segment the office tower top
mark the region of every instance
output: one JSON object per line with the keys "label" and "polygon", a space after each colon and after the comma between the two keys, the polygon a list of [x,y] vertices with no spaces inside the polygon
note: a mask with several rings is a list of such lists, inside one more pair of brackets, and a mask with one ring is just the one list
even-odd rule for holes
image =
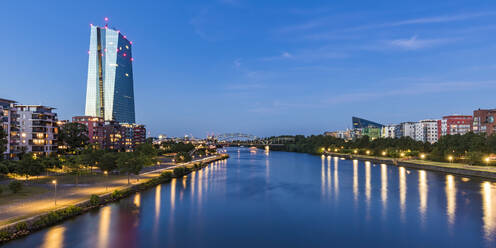
{"label": "office tower top", "polygon": [[132,42],[127,39],[119,30],[112,29],[106,25],[102,28],[91,24],[91,29],[88,70],[85,115],[104,118],[105,121],[116,121],[122,123],[135,123],[135,115],[132,60]]}

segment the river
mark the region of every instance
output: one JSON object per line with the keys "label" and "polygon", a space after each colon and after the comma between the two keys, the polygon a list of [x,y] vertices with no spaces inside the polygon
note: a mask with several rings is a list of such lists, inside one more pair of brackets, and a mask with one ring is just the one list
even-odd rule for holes
{"label": "river", "polygon": [[366,162],[344,160],[334,157],[325,158],[305,154],[229,148],[230,159],[213,163],[201,170],[187,176],[134,195],[120,201],[34,233],[22,239],[7,243],[5,247],[231,247],[476,247],[496,247],[496,184],[487,180]]}

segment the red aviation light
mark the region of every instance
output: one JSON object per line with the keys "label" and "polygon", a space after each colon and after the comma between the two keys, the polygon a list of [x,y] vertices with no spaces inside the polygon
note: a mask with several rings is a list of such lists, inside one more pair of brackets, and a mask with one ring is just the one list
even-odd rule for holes
{"label": "red aviation light", "polygon": [[126,39],[127,39],[127,36],[124,35],[123,38]]}
{"label": "red aviation light", "polygon": [[134,61],[134,58],[130,58],[130,61]]}
{"label": "red aviation light", "polygon": [[124,58],[126,56],[128,55],[125,53],[123,53]]}
{"label": "red aviation light", "polygon": [[134,42],[130,41],[129,40],[130,44],[134,44],[132,43]]}
{"label": "red aviation light", "polygon": [[107,22],[110,20],[108,19],[110,18],[106,17],[103,19]]}

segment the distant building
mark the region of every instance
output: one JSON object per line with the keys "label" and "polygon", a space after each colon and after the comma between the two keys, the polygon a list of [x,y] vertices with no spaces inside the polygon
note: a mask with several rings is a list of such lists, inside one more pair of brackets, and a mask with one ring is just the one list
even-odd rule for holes
{"label": "distant building", "polygon": [[57,149],[57,138],[58,134],[57,119],[57,114],[53,112],[54,108],[40,105],[16,105],[19,115],[20,143],[19,145],[20,149],[26,152],[32,152],[39,155],[46,155],[56,151]]}
{"label": "distant building", "polygon": [[99,148],[103,148],[104,139],[105,133],[105,123],[102,117],[80,116],[76,116],[72,118],[73,122],[82,124],[86,125],[88,129],[88,133],[89,143],[92,144],[97,144]]}
{"label": "distant building", "polygon": [[353,131],[356,137],[367,136],[371,138],[371,139],[375,139],[381,137],[381,130],[383,126],[384,125],[375,122],[360,118],[356,117],[352,117],[352,119]]}
{"label": "distant building", "polygon": [[400,124],[398,129],[396,131],[396,137],[400,138],[401,137],[409,137],[413,139],[417,138],[416,137],[416,131],[415,133],[416,123],[418,122],[404,122]]}
{"label": "distant building", "polygon": [[131,50],[132,44],[119,30],[115,30],[108,27],[100,27],[92,25],[91,30],[88,67],[86,100],[85,115],[101,117],[106,121],[116,121],[120,123],[135,123],[135,114],[132,61],[133,61]]}
{"label": "distant building", "polygon": [[435,143],[438,141],[438,120],[421,120],[415,124],[415,140],[424,142]]}
{"label": "distant building", "polygon": [[346,130],[337,131],[329,132],[324,132],[324,135],[327,136],[333,136],[331,137],[339,138],[347,140],[352,140],[354,136],[354,134],[353,130],[348,129]]}
{"label": "distant building", "polygon": [[125,151],[125,147],[124,142],[125,131],[123,127],[117,122],[111,121],[112,122],[107,122],[104,127],[104,139],[103,143],[104,149],[108,150]]}
{"label": "distant building", "polygon": [[397,129],[399,129],[399,125],[393,124],[391,125],[384,125],[381,130],[381,137],[384,138],[396,138]]}
{"label": "distant building", "polygon": [[440,119],[438,122],[438,137],[440,137],[446,135],[454,135],[458,134],[462,135],[472,131],[473,119],[473,117],[468,115],[451,115],[449,116],[444,116],[441,121]]}
{"label": "distant building", "polygon": [[478,109],[473,112],[473,131],[476,133],[486,133],[486,135],[491,135],[495,133],[496,133],[496,109]]}
{"label": "distant building", "polygon": [[352,117],[352,124],[354,129],[369,128],[382,128],[383,126],[384,125],[375,122],[360,118],[356,117]]}
{"label": "distant building", "polygon": [[124,146],[126,151],[134,151],[137,145],[142,144],[146,142],[146,130],[144,125],[134,124],[121,124],[124,129]]}
{"label": "distant building", "polygon": [[4,154],[0,154],[0,156],[9,157],[13,156],[14,154],[19,152],[18,148],[20,139],[19,126],[17,109],[15,106],[15,101],[0,98],[0,125],[2,128],[6,135],[7,142],[6,146],[6,150]]}

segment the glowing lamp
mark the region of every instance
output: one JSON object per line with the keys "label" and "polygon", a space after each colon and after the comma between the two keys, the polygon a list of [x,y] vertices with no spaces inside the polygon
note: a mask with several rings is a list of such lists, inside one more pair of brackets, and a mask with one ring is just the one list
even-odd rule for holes
{"label": "glowing lamp", "polygon": [[124,58],[126,56],[128,55],[125,53],[123,53]]}
{"label": "glowing lamp", "polygon": [[110,20],[108,19],[110,18],[106,17],[103,19],[107,22]]}

